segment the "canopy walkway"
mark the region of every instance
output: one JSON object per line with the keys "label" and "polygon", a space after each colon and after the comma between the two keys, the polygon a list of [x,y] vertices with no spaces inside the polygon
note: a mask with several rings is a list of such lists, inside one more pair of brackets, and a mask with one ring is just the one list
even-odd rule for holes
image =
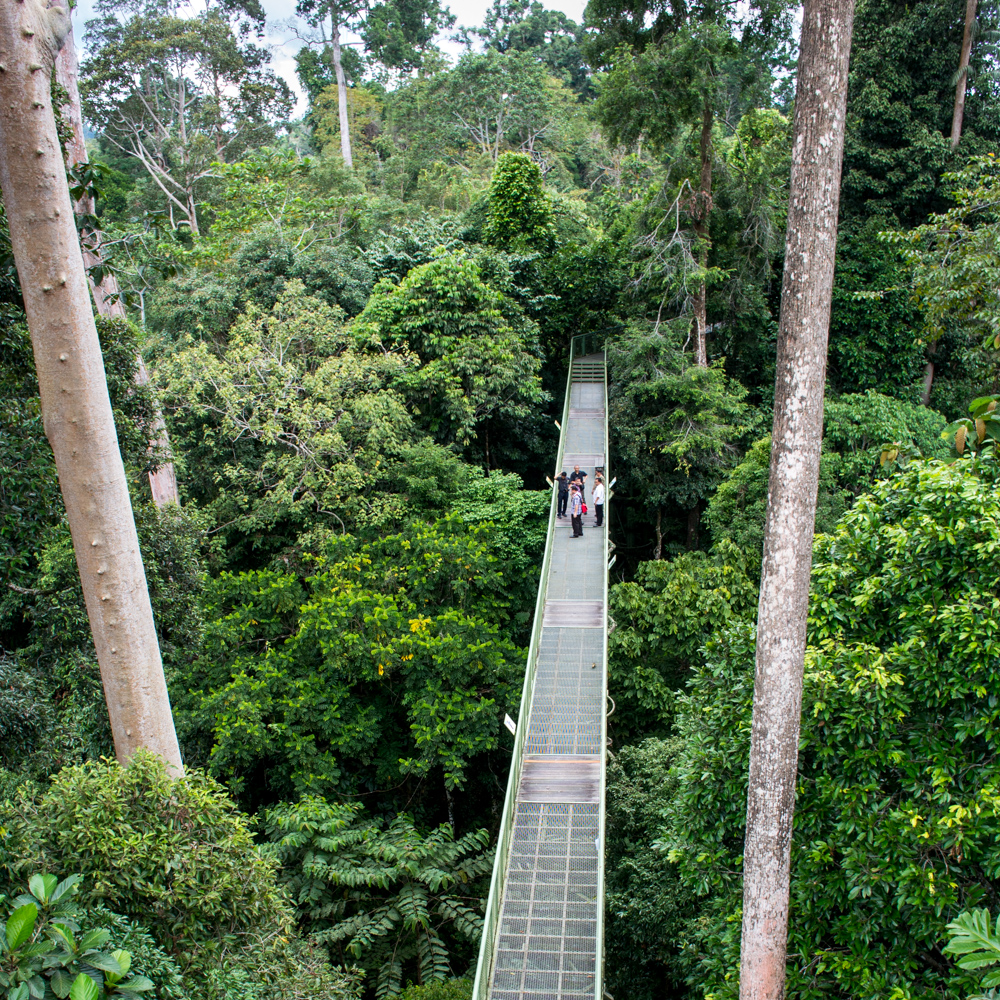
{"label": "canopy walkway", "polygon": [[597,529],[591,500],[596,471],[602,471],[608,484],[605,354],[587,352],[587,337],[576,337],[572,343],[569,374],[555,474],[578,465],[587,473],[587,507],[582,538],[572,538],[569,517],[558,519],[555,495],[552,504],[514,748],[473,994],[474,1000],[555,1000],[602,996],[607,668],[607,596],[608,562],[607,516]]}

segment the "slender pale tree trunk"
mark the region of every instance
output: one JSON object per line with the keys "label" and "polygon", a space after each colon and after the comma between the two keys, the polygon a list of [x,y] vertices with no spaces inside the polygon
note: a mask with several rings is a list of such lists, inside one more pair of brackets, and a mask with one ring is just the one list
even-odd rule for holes
{"label": "slender pale tree trunk", "polygon": [[967,0],[963,38],[953,112],[951,135],[951,146],[954,150],[959,144],[962,132],[968,72],[974,28],[977,10],[977,0]]}
{"label": "slender pale tree trunk", "polygon": [[[700,161],[701,168],[699,190],[697,197],[698,208],[697,217],[694,227],[699,243],[699,266],[704,270],[708,265],[709,241],[709,223],[713,205],[712,190],[712,130],[715,116],[707,99],[703,109],[702,127],[700,141]],[[693,298],[695,346],[695,364],[701,367],[707,367],[707,295],[706,284],[702,280]]]}
{"label": "slender pale tree trunk", "polygon": [[51,103],[50,82],[57,50],[69,26],[68,12],[60,7],[45,9],[44,0],[0,0],[0,183],[35,356],[45,430],[53,450],[105,691],[117,756],[123,764],[142,746],[158,754],[178,774],[183,774],[125,473],[118,445],[101,352]]}
{"label": "slender pale tree trunk", "polygon": [[777,355],[774,419],[757,635],[756,667],[749,774],[745,849],[740,1000],[781,1000],[784,991],[789,895],[790,850],[795,794],[810,575],[822,432],[825,373],[834,268],[854,0],[805,0],[797,79],[789,207]]}
{"label": "slender pale tree trunk", "polygon": [[341,143],[342,156],[345,164],[349,169],[353,169],[353,161],[349,128],[346,80],[341,61],[340,28],[334,15],[332,22],[331,45],[336,79],[338,90],[338,107]]}
{"label": "slender pale tree trunk", "polygon": [[921,397],[922,405],[926,407],[930,405],[935,371],[935,362],[934,358],[937,350],[937,343],[935,342],[928,345],[926,352],[927,358],[923,385]]}
{"label": "slender pale tree trunk", "polygon": [[[78,84],[78,64],[72,28],[71,26],[57,57],[55,69],[56,79],[68,95],[68,102],[64,107],[74,134],[65,143],[67,166],[88,162]],[[106,274],[98,286],[90,276],[89,269],[100,263],[100,232],[84,232],[81,243],[85,267],[88,271],[88,282],[98,313],[104,317],[126,319],[126,310],[120,298],[117,280],[113,274]],[[180,504],[174,465],[170,462],[166,462],[148,474],[154,502],[159,509],[168,503]],[[155,456],[169,455],[169,437],[158,404],[155,410],[151,442],[151,453]],[[85,194],[73,207],[78,216],[93,215],[95,207],[91,198]],[[139,354],[137,362],[136,384],[148,385],[149,377],[143,359]]]}

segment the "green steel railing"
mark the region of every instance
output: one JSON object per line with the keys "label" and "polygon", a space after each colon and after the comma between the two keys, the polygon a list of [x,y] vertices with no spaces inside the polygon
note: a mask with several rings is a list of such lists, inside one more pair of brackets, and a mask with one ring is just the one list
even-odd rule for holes
{"label": "green steel railing", "polygon": [[[488,1000],[496,952],[497,936],[503,901],[503,884],[510,852],[517,795],[523,763],[524,747],[527,736],[556,523],[557,497],[552,489],[547,534],[514,742],[507,787],[496,848],[496,854],[487,903],[472,1000]],[[599,952],[596,963],[595,1000],[603,1000],[604,846],[605,830],[604,809],[606,773],[607,725],[606,713],[602,720],[602,758],[600,796],[600,842],[598,880],[597,941]],[[600,350],[599,334],[591,333],[572,337],[555,475],[562,468],[572,388],[573,360]],[[609,490],[606,485],[604,531],[606,559],[607,553]],[[604,631],[604,690],[607,691],[607,627]],[[605,369],[605,444],[607,449],[607,375]],[[604,579],[604,602],[607,609],[607,573]],[[608,457],[605,453],[605,484],[610,482],[607,474]]]}
{"label": "green steel railing", "polygon": [[[599,834],[597,922],[596,935],[598,952],[596,957],[595,1000],[604,1000],[604,936],[605,888],[606,785],[608,741],[607,728],[608,712],[602,712]],[[603,690],[606,698],[609,688],[609,669],[608,646],[610,616],[608,599],[609,577],[607,566],[610,557],[609,544],[610,503],[612,492],[611,486],[610,447],[608,416],[610,408],[608,393],[607,359],[605,354],[604,382],[605,418],[604,422],[605,462],[604,472],[605,498],[603,521],[604,527],[604,551],[605,571],[603,575],[603,595],[605,614],[605,626],[603,632],[604,662]]]}

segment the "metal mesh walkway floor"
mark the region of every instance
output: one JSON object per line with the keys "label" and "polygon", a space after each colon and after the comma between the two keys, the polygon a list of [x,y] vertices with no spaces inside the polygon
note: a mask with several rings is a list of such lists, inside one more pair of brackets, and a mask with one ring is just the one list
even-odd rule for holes
{"label": "metal mesh walkway floor", "polygon": [[[581,538],[571,538],[568,522],[552,517],[538,608],[542,620],[533,640],[527,715],[518,722],[519,756],[511,772],[517,776],[509,828],[501,838],[488,919],[476,982],[475,1000],[558,1000],[583,997],[600,998],[602,986],[603,866],[602,845],[605,749],[607,597],[607,529],[595,527],[592,506]],[[587,473],[586,492],[590,504],[596,474],[607,466],[605,355],[593,354],[572,359],[557,472],[578,466]]]}

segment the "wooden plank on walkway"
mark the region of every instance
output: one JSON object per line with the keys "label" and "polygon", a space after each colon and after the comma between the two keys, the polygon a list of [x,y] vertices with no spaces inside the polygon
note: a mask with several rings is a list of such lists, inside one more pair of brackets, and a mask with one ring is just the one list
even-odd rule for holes
{"label": "wooden plank on walkway", "polygon": [[525,756],[517,801],[547,803],[598,803],[600,790],[601,760],[600,755],[561,755],[548,754]]}
{"label": "wooden plank on walkway", "polygon": [[543,627],[604,628],[604,602],[600,600],[547,600],[544,606]]}
{"label": "wooden plank on walkway", "polygon": [[563,465],[568,468],[578,464],[582,469],[594,468],[603,469],[606,456],[602,453],[590,453],[588,454],[565,454],[563,457]]}

